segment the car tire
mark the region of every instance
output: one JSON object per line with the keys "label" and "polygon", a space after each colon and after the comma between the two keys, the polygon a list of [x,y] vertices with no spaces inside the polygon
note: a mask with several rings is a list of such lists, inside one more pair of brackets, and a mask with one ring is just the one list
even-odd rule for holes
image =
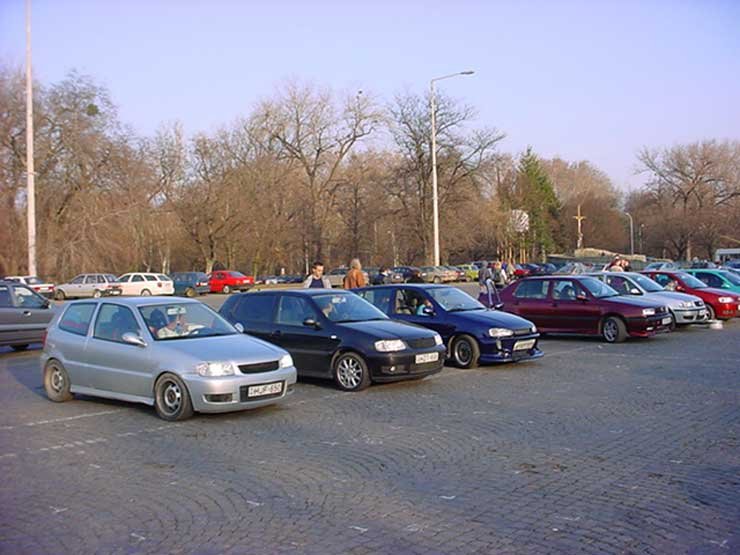
{"label": "car tire", "polygon": [[668,327],[669,331],[675,331],[677,327],[677,322],[675,314],[671,312],[670,314],[671,320],[671,322]]}
{"label": "car tire", "polygon": [[151,292],[147,289],[143,289],[140,294],[142,296],[150,296],[151,294]]}
{"label": "car tire", "polygon": [[196,291],[192,288],[187,288],[185,292],[186,297],[192,298],[196,296]]}
{"label": "car tire", "polygon": [[229,287],[231,286],[225,285],[222,290],[222,293],[226,295],[230,294],[231,292],[231,288]]}
{"label": "car tire", "polygon": [[96,289],[97,290],[94,290],[92,297],[95,298],[99,298],[102,296],[102,292],[101,291]]}
{"label": "car tire", "polygon": [[191,417],[194,412],[189,392],[183,381],[177,375],[170,373],[164,373],[157,380],[154,387],[154,404],[157,415],[164,420],[169,421],[177,421],[184,420]]}
{"label": "car tire", "polygon": [[441,278],[437,276],[433,278],[433,283],[438,284],[440,284],[442,282]]}
{"label": "car tire", "polygon": [[707,321],[711,321],[716,319],[716,314],[712,306],[708,304],[706,304],[707,314],[708,314]]}
{"label": "car tire", "polygon": [[44,377],[43,382],[45,391],[49,399],[54,402],[65,402],[71,400],[73,396],[70,390],[71,383],[67,372],[63,365],[58,360],[50,360],[46,365],[44,369]]}
{"label": "car tire", "polygon": [[452,360],[458,367],[466,369],[478,367],[480,355],[480,348],[477,341],[470,335],[465,334],[455,337],[452,342],[450,351]]}
{"label": "car tire", "polygon": [[57,289],[54,294],[54,299],[58,301],[63,301],[67,298],[63,290],[59,289]]}
{"label": "car tire", "polygon": [[605,319],[601,326],[602,336],[607,343],[620,343],[626,340],[627,336],[628,336],[625,323],[621,318],[610,316]]}
{"label": "car tire", "polygon": [[20,344],[16,345],[12,345],[11,347],[14,351],[19,352],[24,351],[29,348],[29,344]]}
{"label": "car tire", "polygon": [[352,352],[347,352],[337,357],[334,363],[333,373],[335,382],[340,390],[347,391],[359,391],[365,389],[370,385],[371,381],[368,368],[364,360],[359,354]]}

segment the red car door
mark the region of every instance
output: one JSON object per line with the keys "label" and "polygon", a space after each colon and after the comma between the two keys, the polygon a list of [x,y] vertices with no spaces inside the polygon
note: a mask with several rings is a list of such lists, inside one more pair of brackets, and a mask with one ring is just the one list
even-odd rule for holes
{"label": "red car door", "polygon": [[220,272],[213,272],[210,279],[210,289],[212,293],[219,293],[222,291],[224,284],[224,273],[219,271]]}
{"label": "red car door", "polygon": [[600,315],[600,309],[597,300],[592,298],[580,285],[577,280],[569,279],[552,280],[552,286],[550,292],[551,319],[553,331],[557,330],[564,333],[572,333],[585,334],[598,333],[598,323]]}
{"label": "red car door", "polygon": [[544,279],[536,279],[528,278],[520,281],[516,286],[510,300],[505,300],[505,310],[518,315],[531,321],[539,328],[545,330],[549,329],[550,302],[548,298],[549,281]]}

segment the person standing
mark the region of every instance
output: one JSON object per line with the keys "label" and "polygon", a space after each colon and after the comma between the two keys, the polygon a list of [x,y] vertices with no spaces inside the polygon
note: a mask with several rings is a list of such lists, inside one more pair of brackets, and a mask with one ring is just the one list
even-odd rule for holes
{"label": "person standing", "polygon": [[419,269],[418,268],[414,268],[410,277],[408,278],[407,283],[425,283],[424,279],[422,277]]}
{"label": "person standing", "polygon": [[317,261],[312,264],[311,273],[303,283],[303,288],[324,288],[328,289],[332,288],[329,278],[323,275],[324,269],[323,262]]}
{"label": "person standing", "polygon": [[350,269],[345,276],[343,282],[343,287],[346,289],[352,289],[365,287],[367,284],[359,259],[355,258],[350,261]]}
{"label": "person standing", "polygon": [[495,261],[493,269],[493,281],[496,287],[500,289],[504,288],[508,281],[508,277],[505,270],[504,270],[500,261]]}

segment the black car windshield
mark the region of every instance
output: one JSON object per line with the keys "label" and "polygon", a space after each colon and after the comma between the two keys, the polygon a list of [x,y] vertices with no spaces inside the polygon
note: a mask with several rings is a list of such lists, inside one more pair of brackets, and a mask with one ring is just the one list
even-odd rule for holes
{"label": "black car windshield", "polygon": [[314,300],[324,315],[330,320],[337,323],[387,319],[389,318],[373,305],[359,296],[354,294],[325,294],[313,296]]}
{"label": "black car windshield", "polygon": [[439,288],[432,288],[427,291],[432,298],[446,311],[460,311],[485,310],[485,306],[461,290],[453,287],[443,287]]}
{"label": "black car windshield", "polygon": [[638,274],[631,274],[629,277],[647,292],[657,292],[664,291],[664,288],[659,284],[653,280],[645,276]]}
{"label": "black car windshield", "polygon": [[676,274],[684,283],[687,287],[694,289],[702,289],[708,287],[706,284],[690,274],[682,272]]}
{"label": "black car windshield", "polygon": [[611,287],[600,281],[594,278],[584,278],[578,281],[585,288],[596,298],[602,298],[614,296],[618,296],[620,294]]}
{"label": "black car windshield", "polygon": [[139,310],[153,338],[158,341],[163,340],[189,339],[237,334],[235,328],[214,311],[202,303],[183,303],[173,302],[164,304],[141,306]]}

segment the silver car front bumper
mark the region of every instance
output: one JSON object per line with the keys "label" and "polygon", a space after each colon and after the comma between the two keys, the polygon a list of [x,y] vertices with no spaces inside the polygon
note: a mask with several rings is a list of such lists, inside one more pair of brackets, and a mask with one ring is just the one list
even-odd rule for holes
{"label": "silver car front bumper", "polygon": [[672,309],[676,322],[676,324],[688,324],[706,321],[708,317],[708,313],[705,307],[687,308],[678,308]]}
{"label": "silver car front bumper", "polygon": [[[293,392],[297,377],[296,368],[290,367],[267,372],[246,375],[238,374],[234,376],[222,377],[203,377],[196,375],[183,376],[191,396],[194,409],[198,412],[211,413],[228,412],[261,407],[279,402]],[[283,383],[279,393],[253,397],[249,397],[249,387],[276,383]]]}

